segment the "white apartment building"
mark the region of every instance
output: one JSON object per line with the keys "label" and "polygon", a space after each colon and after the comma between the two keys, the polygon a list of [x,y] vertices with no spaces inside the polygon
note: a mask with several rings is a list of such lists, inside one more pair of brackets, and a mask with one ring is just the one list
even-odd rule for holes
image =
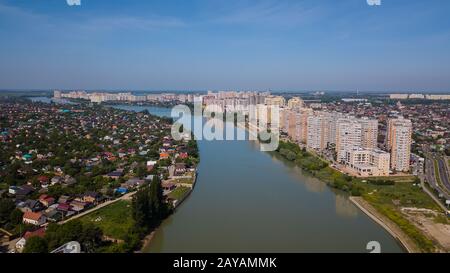
{"label": "white apartment building", "polygon": [[345,165],[349,168],[359,176],[363,177],[374,176],[388,176],[390,169],[390,154],[381,150],[377,149],[358,148],[354,148],[345,152]]}
{"label": "white apartment building", "polygon": [[337,161],[340,162],[345,161],[346,151],[351,150],[356,147],[361,147],[361,136],[362,128],[361,123],[357,120],[353,118],[349,118],[345,119],[338,119],[336,127],[336,143]]}
{"label": "white apartment building", "polygon": [[308,148],[318,150],[323,150],[327,147],[328,131],[327,124],[328,126],[328,116],[320,114],[318,114],[307,117],[307,139],[306,143]]}

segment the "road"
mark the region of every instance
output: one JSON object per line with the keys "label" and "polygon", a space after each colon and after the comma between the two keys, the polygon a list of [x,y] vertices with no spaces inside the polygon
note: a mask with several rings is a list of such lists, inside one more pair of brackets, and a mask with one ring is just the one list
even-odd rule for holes
{"label": "road", "polygon": [[434,159],[430,156],[427,155],[426,159],[426,163],[425,176],[426,180],[431,187],[436,190],[439,194],[443,196],[448,200],[450,200],[450,195],[442,189],[440,185],[437,182],[435,175],[434,163]]}
{"label": "road", "polygon": [[450,185],[449,174],[445,160],[445,158],[438,156],[437,158],[439,174],[443,185],[446,188],[449,193],[450,191]]}

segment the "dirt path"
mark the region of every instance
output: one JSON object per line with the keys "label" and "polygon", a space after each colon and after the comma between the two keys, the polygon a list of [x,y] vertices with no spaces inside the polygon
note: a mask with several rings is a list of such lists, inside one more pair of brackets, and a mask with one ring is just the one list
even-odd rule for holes
{"label": "dirt path", "polygon": [[95,211],[112,204],[121,200],[130,200],[135,193],[136,192],[130,192],[132,193],[128,193],[119,198],[109,201],[103,202],[105,203],[100,204],[93,208],[76,215],[75,215],[68,219],[60,222],[57,224],[63,224],[75,219],[82,217]]}

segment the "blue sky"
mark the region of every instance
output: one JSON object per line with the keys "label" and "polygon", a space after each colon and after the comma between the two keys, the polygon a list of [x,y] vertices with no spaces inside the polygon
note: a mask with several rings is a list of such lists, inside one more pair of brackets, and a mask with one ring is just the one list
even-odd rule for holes
{"label": "blue sky", "polygon": [[0,89],[114,89],[137,90],[205,90],[209,89],[268,90],[351,90],[386,91],[450,91],[450,0],[382,0],[382,5],[377,7],[367,5],[366,0],[130,0],[81,0],[82,6],[68,6],[65,0],[0,0]]}

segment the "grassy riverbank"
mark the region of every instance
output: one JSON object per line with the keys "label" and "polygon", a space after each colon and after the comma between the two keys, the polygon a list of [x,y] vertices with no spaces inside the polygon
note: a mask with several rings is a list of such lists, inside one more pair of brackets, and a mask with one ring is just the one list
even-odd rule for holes
{"label": "grassy riverbank", "polygon": [[373,178],[365,180],[347,175],[331,168],[327,162],[292,143],[284,142],[280,142],[279,148],[277,152],[290,161],[294,162],[306,172],[325,182],[331,187],[347,192],[353,196],[360,196],[372,206],[380,213],[398,226],[416,245],[419,250],[423,252],[436,252],[436,248],[435,243],[405,217],[399,209],[403,207],[410,207],[431,209],[437,211],[441,211],[438,206],[419,186],[419,181],[415,180],[411,182],[404,178],[398,180],[389,178]]}

